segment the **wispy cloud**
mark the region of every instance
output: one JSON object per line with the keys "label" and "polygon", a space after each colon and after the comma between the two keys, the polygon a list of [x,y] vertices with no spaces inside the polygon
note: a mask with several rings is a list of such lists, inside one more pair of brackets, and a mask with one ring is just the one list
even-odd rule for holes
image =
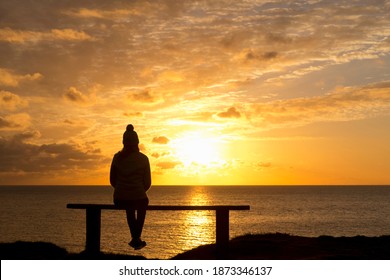
{"label": "wispy cloud", "polygon": [[254,116],[262,125],[268,125],[295,124],[300,125],[320,121],[343,121],[361,119],[367,117],[389,113],[390,103],[390,82],[385,82],[361,87],[349,87],[339,88],[330,94],[326,95],[303,98],[296,98],[256,104],[252,105]]}
{"label": "wispy cloud", "polygon": [[144,114],[141,112],[124,112],[123,115],[127,117],[133,118],[134,117],[144,117]]}
{"label": "wispy cloud", "polygon": [[2,68],[0,68],[0,86],[17,87],[21,82],[26,81],[34,81],[39,80],[43,78],[42,74],[38,73],[22,75],[16,74],[11,70]]}
{"label": "wispy cloud", "polygon": [[66,15],[72,16],[75,17],[88,19],[89,18],[103,19],[107,19],[115,21],[118,21],[127,19],[132,16],[139,15],[141,14],[141,11],[134,8],[132,9],[121,9],[107,10],[97,9],[81,8],[77,10],[69,10],[62,12]]}
{"label": "wispy cloud", "polygon": [[7,27],[0,29],[0,41],[4,41],[4,42],[21,44],[26,43],[36,43],[42,41],[55,41],[59,40],[70,41],[87,41],[94,40],[94,38],[83,31],[79,31],[71,29],[53,29],[49,31],[45,32],[36,31],[20,30],[15,30]]}
{"label": "wispy cloud", "polygon": [[169,169],[173,169],[177,166],[183,165],[182,164],[182,163],[178,161],[161,161],[156,164],[157,167],[163,170]]}

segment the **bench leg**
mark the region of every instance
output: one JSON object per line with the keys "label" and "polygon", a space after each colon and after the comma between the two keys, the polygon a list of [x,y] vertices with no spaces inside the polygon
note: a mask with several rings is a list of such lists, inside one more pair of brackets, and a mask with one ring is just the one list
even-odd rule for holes
{"label": "bench leg", "polygon": [[100,209],[92,208],[88,209],[87,207],[86,212],[86,249],[85,247],[86,252],[92,254],[96,254],[100,252],[100,248],[101,220],[101,211]]}
{"label": "bench leg", "polygon": [[217,252],[219,253],[223,253],[227,251],[229,242],[229,210],[216,210],[216,242]]}

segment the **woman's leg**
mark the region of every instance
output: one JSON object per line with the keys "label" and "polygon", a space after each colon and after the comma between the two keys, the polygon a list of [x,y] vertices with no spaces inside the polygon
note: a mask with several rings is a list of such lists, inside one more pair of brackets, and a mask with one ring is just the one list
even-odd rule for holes
{"label": "woman's leg", "polygon": [[135,239],[140,237],[138,233],[139,232],[137,224],[136,212],[135,209],[126,209],[126,213],[127,221],[130,231],[132,238]]}
{"label": "woman's leg", "polygon": [[[133,201],[118,200],[114,200],[114,203],[117,207],[121,207],[126,208],[126,212],[127,223],[129,228],[130,232],[132,238],[139,238],[137,223],[135,205],[133,205]],[[129,208],[126,207],[131,207]]]}
{"label": "woman's leg", "polygon": [[146,199],[138,200],[134,203],[134,207],[135,207],[137,211],[136,215],[136,234],[139,239],[141,236],[145,220],[146,214],[146,209],[148,205],[149,201],[147,198]]}
{"label": "woman's leg", "polygon": [[115,205],[126,208],[126,213],[127,221],[130,231],[132,237],[132,241],[128,244],[136,249],[140,249],[146,246],[146,242],[145,242],[140,239],[142,232],[146,215],[146,209],[148,205],[149,201],[147,198],[142,200],[122,201],[115,201]]}
{"label": "woman's leg", "polygon": [[137,209],[137,215],[135,225],[136,223],[136,234],[138,238],[140,238],[142,233],[143,228],[146,215],[146,209],[144,208],[140,209]]}

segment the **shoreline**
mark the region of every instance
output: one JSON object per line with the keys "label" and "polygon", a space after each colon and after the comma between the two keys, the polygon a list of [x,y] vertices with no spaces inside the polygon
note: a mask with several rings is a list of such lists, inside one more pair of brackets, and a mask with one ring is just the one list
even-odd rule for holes
{"label": "shoreline", "polygon": [[[297,236],[280,233],[270,233],[266,234],[248,234],[236,237],[230,240],[229,245],[229,249],[224,255],[216,255],[215,244],[203,245],[172,257],[171,260],[215,260],[219,259],[234,260],[349,260],[390,260],[390,235],[374,237],[359,236],[349,237],[334,237],[330,236],[308,237]],[[84,252],[76,253],[70,253],[65,249],[58,246],[52,243],[44,242],[34,242],[19,241],[11,243],[0,243],[0,256],[2,260],[120,260],[148,260],[141,255],[121,254],[114,254],[107,252],[103,252],[98,255],[89,255]]]}

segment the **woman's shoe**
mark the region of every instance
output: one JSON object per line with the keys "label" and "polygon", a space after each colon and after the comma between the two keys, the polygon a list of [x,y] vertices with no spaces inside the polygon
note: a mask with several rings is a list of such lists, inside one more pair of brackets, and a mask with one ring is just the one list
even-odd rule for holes
{"label": "woman's shoe", "polygon": [[146,242],[141,240],[140,238],[139,242],[137,242],[133,248],[136,250],[139,250],[146,246]]}
{"label": "woman's shoe", "polygon": [[127,244],[130,246],[134,248],[135,248],[136,242],[137,241],[133,239]]}
{"label": "woman's shoe", "polygon": [[129,246],[132,246],[135,250],[139,250],[143,248],[147,245],[146,242],[141,240],[142,239],[139,239],[135,240],[133,244]]}

